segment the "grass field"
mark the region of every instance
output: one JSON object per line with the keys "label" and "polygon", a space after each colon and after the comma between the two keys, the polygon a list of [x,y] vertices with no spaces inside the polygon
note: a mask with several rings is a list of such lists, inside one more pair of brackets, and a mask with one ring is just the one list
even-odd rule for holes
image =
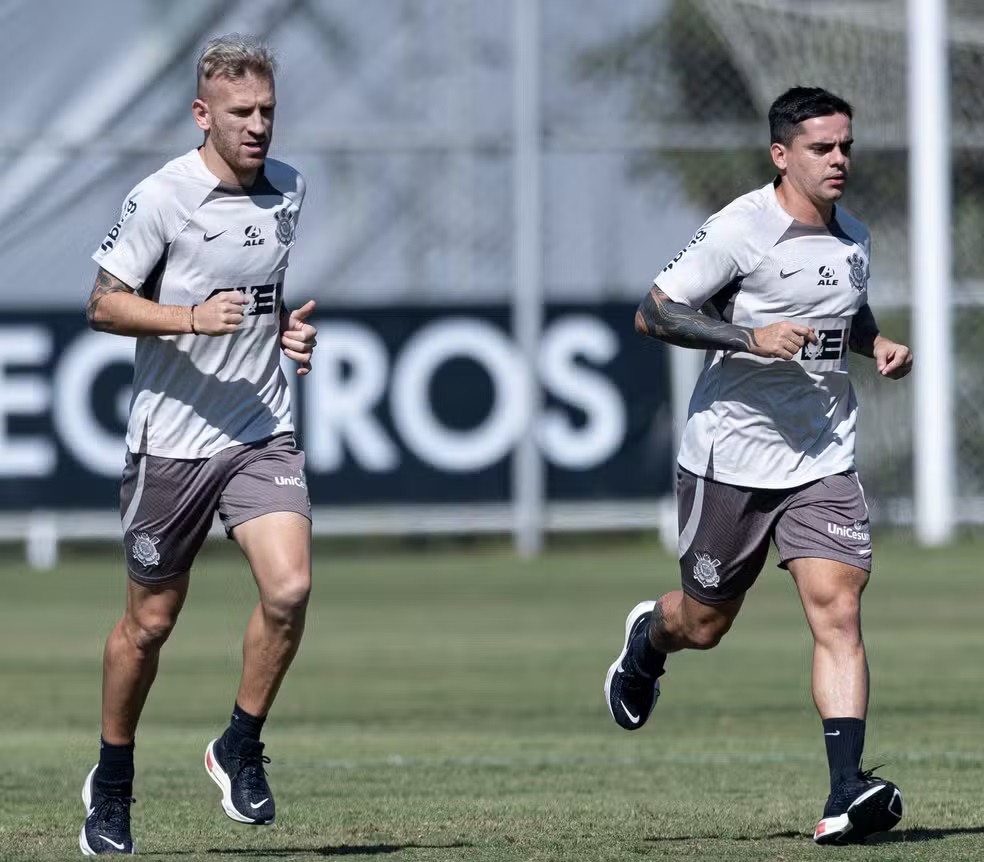
{"label": "grass field", "polygon": [[[413,862],[428,860],[813,860],[979,860],[984,858],[984,576],[980,538],[934,554],[884,538],[876,548],[876,574],[865,597],[865,632],[874,682],[865,760],[904,788],[908,810],[901,828],[862,847],[818,848],[809,838],[828,790],[822,735],[809,693],[810,642],[789,577],[769,565],[732,632],[714,653],[673,656],[658,709],[644,730],[628,735],[612,723],[600,693],[606,669],[620,647],[625,613],[637,601],[675,586],[676,566],[656,545],[639,541],[571,546],[529,565],[496,548],[370,555],[321,549],[316,560],[316,589],[306,640],[265,732],[278,808],[277,825],[262,829],[238,826],[221,814],[218,792],[201,767],[204,744],[224,726],[238,683],[239,637],[255,596],[244,566],[228,547],[210,546],[197,570],[186,610],[168,646],[138,736],[133,836],[141,855],[174,860],[363,858]],[[97,754],[101,644],[121,609],[122,581],[117,554],[84,552],[49,573],[31,573],[13,556],[3,562],[0,622],[0,861],[75,859],[82,815],[79,786]]]}

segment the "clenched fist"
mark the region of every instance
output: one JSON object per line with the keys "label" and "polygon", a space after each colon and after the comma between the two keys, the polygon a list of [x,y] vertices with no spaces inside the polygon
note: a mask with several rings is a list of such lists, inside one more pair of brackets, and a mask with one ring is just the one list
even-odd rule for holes
{"label": "clenched fist", "polygon": [[799,353],[805,343],[815,344],[818,340],[813,329],[805,325],[786,321],[782,321],[754,329],[754,343],[750,351],[755,355],[767,358],[777,358],[785,360],[790,360]]}
{"label": "clenched fist", "polygon": [[242,291],[233,290],[218,293],[202,303],[194,307],[192,313],[193,329],[196,334],[215,336],[235,332],[244,319],[245,306],[250,302]]}

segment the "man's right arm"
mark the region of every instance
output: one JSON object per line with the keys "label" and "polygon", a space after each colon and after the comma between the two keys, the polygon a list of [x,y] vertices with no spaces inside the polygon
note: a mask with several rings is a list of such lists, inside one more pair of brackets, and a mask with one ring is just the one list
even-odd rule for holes
{"label": "man's right arm", "polygon": [[698,349],[727,350],[754,352],[755,340],[754,330],[714,319],[683,303],[672,300],[659,287],[654,285],[638,307],[635,318],[635,328],[639,333],[673,345]]}
{"label": "man's right arm", "polygon": [[138,296],[134,289],[100,267],[86,307],[86,312],[90,327],[94,330],[129,336],[181,334],[193,332],[192,308],[184,306],[162,305]]}
{"label": "man's right arm", "polygon": [[90,327],[96,330],[120,335],[135,336],[189,334],[216,336],[235,332],[244,319],[244,308],[248,301],[242,291],[222,291],[196,306],[164,305],[139,297],[133,289],[101,267],[86,307],[86,312]]}
{"label": "man's right arm", "polygon": [[635,328],[639,333],[673,345],[691,348],[744,352],[763,357],[791,360],[802,348],[806,340],[816,344],[816,335],[809,327],[789,321],[782,321],[754,329],[716,320],[681,302],[674,301],[655,284],[640,304],[635,317]]}

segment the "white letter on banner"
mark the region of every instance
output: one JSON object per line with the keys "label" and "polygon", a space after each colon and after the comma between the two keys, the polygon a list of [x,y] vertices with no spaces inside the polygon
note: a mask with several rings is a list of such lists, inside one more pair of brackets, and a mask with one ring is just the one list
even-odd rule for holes
{"label": "white letter on banner", "polygon": [[[54,423],[62,442],[82,466],[91,471],[107,477],[120,477],[125,461],[125,437],[109,433],[93,413],[91,399],[95,379],[104,368],[115,363],[134,363],[135,340],[104,333],[86,331],[78,336],[60,356],[53,380],[54,396],[53,413]],[[114,402],[114,409],[119,407],[118,400]]]}
{"label": "white letter on banner", "polygon": [[349,323],[319,322],[319,344],[312,356],[312,374],[305,378],[304,437],[308,468],[318,472],[330,472],[340,469],[344,461],[346,444],[358,466],[368,471],[381,472],[394,470],[400,462],[400,453],[372,412],[385,393],[388,366],[387,349],[380,337],[365,327]]}
{"label": "white letter on banner", "polygon": [[587,421],[578,428],[561,409],[547,409],[540,421],[540,437],[546,457],[555,465],[574,470],[590,469],[605,461],[617,451],[626,434],[626,412],[621,392],[602,374],[574,361],[580,356],[599,364],[609,361],[618,353],[619,344],[617,336],[601,320],[585,315],[565,317],[552,323],[544,334],[540,355],[540,369],[545,388],[559,398],[584,411]]}
{"label": "white letter on banner", "polygon": [[[425,462],[440,469],[456,472],[473,472],[494,464],[510,451],[525,426],[530,408],[530,382],[527,370],[514,345],[492,324],[465,318],[451,318],[432,323],[413,336],[400,355],[394,369],[390,395],[393,419],[407,446]],[[438,368],[446,361],[456,356],[476,361],[489,375],[493,384],[494,398],[488,415],[478,427],[464,431],[451,430],[441,425],[430,405],[430,384]]]}
{"label": "white letter on banner", "polygon": [[7,418],[12,415],[41,416],[51,405],[51,392],[49,384],[42,376],[19,373],[8,377],[7,366],[37,365],[47,360],[52,353],[52,337],[49,331],[38,326],[11,327],[0,328],[0,476],[31,477],[51,475],[56,463],[56,450],[50,441],[38,436],[23,435],[13,440],[9,435]]}

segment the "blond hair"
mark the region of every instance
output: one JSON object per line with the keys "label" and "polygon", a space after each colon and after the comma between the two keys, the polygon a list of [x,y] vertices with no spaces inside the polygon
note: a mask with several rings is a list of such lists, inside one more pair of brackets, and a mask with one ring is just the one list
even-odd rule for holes
{"label": "blond hair", "polygon": [[197,86],[200,94],[204,82],[219,77],[236,80],[252,73],[273,79],[277,64],[274,55],[268,46],[257,38],[237,33],[231,33],[212,39],[207,43],[198,59],[197,70]]}

